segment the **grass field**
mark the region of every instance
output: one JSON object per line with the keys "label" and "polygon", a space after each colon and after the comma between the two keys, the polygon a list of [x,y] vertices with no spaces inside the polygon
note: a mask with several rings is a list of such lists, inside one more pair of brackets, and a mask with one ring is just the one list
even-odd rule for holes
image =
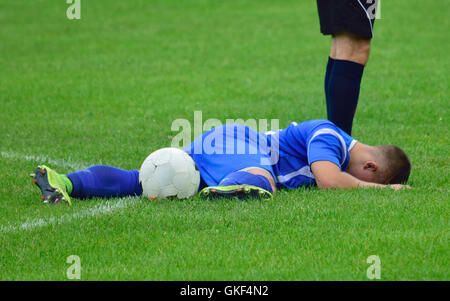
{"label": "grass field", "polygon": [[409,0],[382,1],[382,19],[376,21],[371,58],[365,72],[353,133],[355,139],[370,144],[398,144],[408,152],[413,164],[409,191],[374,190],[322,191],[315,189],[279,192],[273,201],[206,201],[196,198],[185,201],[151,201],[139,198],[75,201],[72,207],[42,205],[38,191],[27,175],[43,162],[63,173],[99,163],[135,170],[152,150],[168,145],[175,134],[170,127],[175,118],[193,120],[194,110],[201,110],[204,118],[280,119],[280,126],[285,127],[291,122],[326,117],[323,81],[330,40],[320,35],[315,1],[230,0],[226,1],[152,1],[136,0],[82,1],[81,20],[67,20],[65,1],[43,0],[0,0],[0,280],[66,280],[67,256],[74,254],[81,258],[82,280],[366,280],[367,256],[377,255],[381,258],[382,280],[449,280],[449,133],[449,6],[446,0],[425,1]]}

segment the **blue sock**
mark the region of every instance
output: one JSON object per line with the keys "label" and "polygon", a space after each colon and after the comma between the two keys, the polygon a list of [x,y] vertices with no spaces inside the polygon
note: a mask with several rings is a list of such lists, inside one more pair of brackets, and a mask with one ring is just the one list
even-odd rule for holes
{"label": "blue sock", "polygon": [[239,171],[228,174],[219,184],[219,186],[244,185],[243,184],[255,186],[262,188],[272,193],[272,188],[270,183],[268,179],[261,175],[257,175],[253,174],[243,171]]}
{"label": "blue sock", "polygon": [[331,110],[330,106],[331,104],[328,95],[329,85],[329,81],[333,65],[335,60],[333,58],[329,57],[326,69],[324,85],[325,87],[326,104],[327,110],[327,115],[329,120],[331,114]]}
{"label": "blue sock", "polygon": [[129,171],[109,166],[100,165],[96,165],[83,170],[67,174],[67,175],[73,184],[73,190],[71,194],[72,197],[82,199],[96,197],[106,198],[113,197],[138,196],[142,195],[142,189],[139,182],[139,172],[136,170]]}
{"label": "blue sock", "polygon": [[344,60],[334,60],[329,80],[328,81],[328,92],[327,97],[330,109],[328,119],[351,136],[352,124],[358,102],[361,81],[364,69],[364,65]]}

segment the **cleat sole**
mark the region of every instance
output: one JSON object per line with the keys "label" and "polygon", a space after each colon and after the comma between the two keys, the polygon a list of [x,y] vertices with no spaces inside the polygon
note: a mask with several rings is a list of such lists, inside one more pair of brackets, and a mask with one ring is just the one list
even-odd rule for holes
{"label": "cleat sole", "polygon": [[269,199],[273,198],[273,194],[268,191],[258,187],[249,185],[235,185],[233,186],[227,186],[207,187],[202,190],[199,195],[208,199],[227,198],[235,198],[240,200],[253,198],[260,199]]}

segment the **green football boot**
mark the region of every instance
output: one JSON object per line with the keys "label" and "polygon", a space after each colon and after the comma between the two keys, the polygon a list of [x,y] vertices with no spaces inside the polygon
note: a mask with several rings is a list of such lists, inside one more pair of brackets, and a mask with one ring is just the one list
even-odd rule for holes
{"label": "green football boot", "polygon": [[73,188],[72,184],[69,178],[65,175],[58,173],[46,166],[42,165],[37,167],[34,173],[30,174],[34,183],[38,186],[42,193],[41,198],[45,204],[48,203],[57,204],[61,202],[64,202],[71,206],[71,200],[69,196]]}
{"label": "green football boot", "polygon": [[273,198],[272,193],[262,188],[256,186],[248,185],[233,185],[229,186],[223,186],[207,187],[201,190],[198,194],[202,197],[210,199],[223,198],[229,198],[246,199],[253,198],[264,199],[268,200]]}

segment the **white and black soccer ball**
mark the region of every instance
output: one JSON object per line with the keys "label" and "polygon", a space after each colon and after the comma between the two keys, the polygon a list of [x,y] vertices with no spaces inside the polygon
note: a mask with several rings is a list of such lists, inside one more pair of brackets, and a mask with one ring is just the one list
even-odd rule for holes
{"label": "white and black soccer ball", "polygon": [[143,191],[143,196],[153,200],[158,199],[163,199],[169,197],[176,197],[180,199],[184,199],[194,196],[198,190],[200,181],[200,174],[196,167],[194,160],[185,152],[179,149],[170,147],[171,148],[163,148],[153,152],[145,159],[140,169],[139,178]]}

